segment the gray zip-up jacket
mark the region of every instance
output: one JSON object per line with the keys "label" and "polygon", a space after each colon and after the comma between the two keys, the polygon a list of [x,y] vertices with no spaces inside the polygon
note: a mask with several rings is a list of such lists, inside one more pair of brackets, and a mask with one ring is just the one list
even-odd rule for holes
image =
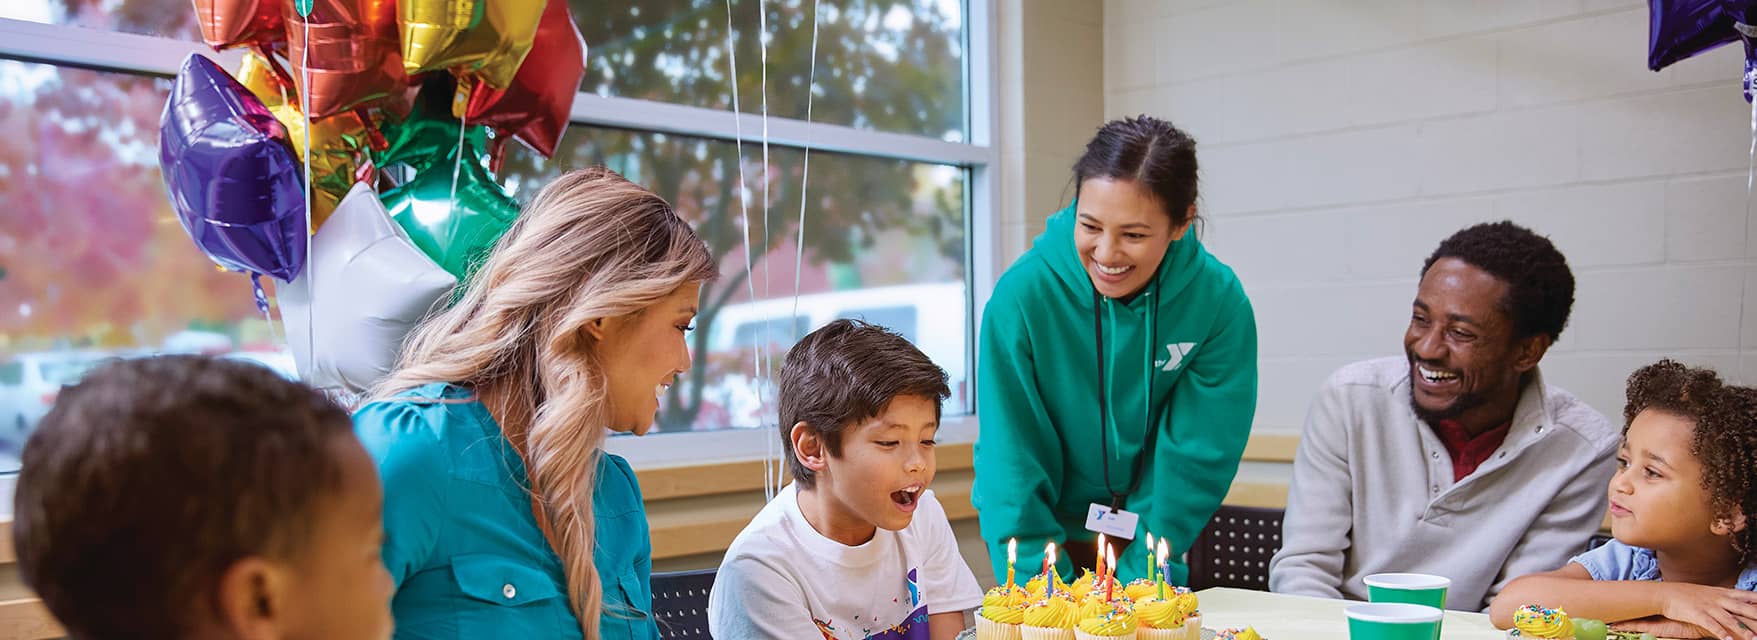
{"label": "gray zip-up jacket", "polygon": [[1526,574],[1559,568],[1581,551],[1600,526],[1607,507],[1607,484],[1614,471],[1620,428],[1563,389],[1546,385],[1535,369],[1521,395],[1506,439],[1495,453],[1470,475],[1454,483],[1450,456],[1437,435],[1416,417],[1410,405],[1409,363],[1403,356],[1352,363],[1333,374],[1310,408],[1295,460],[1283,530],[1283,547],[1270,564],[1271,591],[1332,598],[1367,599],[1363,577],[1381,572],[1418,572],[1450,577],[1447,608],[1480,611],[1509,580]]}

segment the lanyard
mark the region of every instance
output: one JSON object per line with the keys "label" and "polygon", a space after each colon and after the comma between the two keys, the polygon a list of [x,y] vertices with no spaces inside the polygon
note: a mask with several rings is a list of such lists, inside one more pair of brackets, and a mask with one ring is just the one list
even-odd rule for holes
{"label": "lanyard", "polygon": [[[1147,299],[1148,312],[1149,340],[1143,367],[1144,393],[1144,417],[1147,433],[1141,454],[1134,461],[1129,484],[1121,493],[1112,486],[1109,465],[1110,456],[1109,443],[1118,427],[1112,424],[1108,409],[1109,386],[1107,382],[1105,353],[1103,335],[1103,320],[1100,308],[1105,302],[1102,295],[1094,288],[1094,320],[1097,355],[1099,391],[1099,437],[1101,449],[1101,462],[1106,491],[1112,497],[1111,508],[1112,512],[1122,508],[1127,497],[1138,489],[1143,476],[1145,459],[1152,455],[1155,440],[1159,429],[1155,428],[1151,419],[1151,405],[1153,374],[1153,347],[1157,340],[1155,307],[1157,300]],[[1158,283],[1156,279],[1153,293],[1157,293]]]}

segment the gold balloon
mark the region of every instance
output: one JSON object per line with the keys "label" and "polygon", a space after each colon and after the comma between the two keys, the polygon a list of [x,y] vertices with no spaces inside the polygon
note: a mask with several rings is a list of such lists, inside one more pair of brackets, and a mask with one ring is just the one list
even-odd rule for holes
{"label": "gold balloon", "polygon": [[398,11],[404,67],[409,76],[429,71],[453,69],[467,75],[474,75],[491,87],[502,89],[509,85],[533,44],[540,17],[545,6],[545,0],[399,0]]}
{"label": "gold balloon", "polygon": [[[324,223],[352,186],[366,150],[368,136],[366,124],[353,111],[311,121],[310,173],[312,192],[312,233]],[[303,163],[307,140],[304,116],[300,110],[296,90],[284,81],[268,61],[255,52],[247,53],[237,79],[263,102],[269,110],[287,129],[296,157]]]}

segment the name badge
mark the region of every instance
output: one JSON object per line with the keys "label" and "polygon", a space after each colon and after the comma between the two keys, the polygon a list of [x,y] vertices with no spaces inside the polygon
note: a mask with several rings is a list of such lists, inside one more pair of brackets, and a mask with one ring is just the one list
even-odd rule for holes
{"label": "name badge", "polygon": [[1136,531],[1139,515],[1132,512],[1120,509],[1114,510],[1109,506],[1097,503],[1091,503],[1085,525],[1088,530],[1104,534],[1116,538],[1132,540]]}

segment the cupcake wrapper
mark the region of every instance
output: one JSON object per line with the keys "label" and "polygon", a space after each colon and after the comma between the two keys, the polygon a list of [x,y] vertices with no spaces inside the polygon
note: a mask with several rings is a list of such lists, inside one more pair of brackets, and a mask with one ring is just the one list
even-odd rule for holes
{"label": "cupcake wrapper", "polygon": [[1137,628],[1136,635],[1136,640],[1200,640],[1199,637],[1189,638],[1187,632],[1187,628],[1182,626],[1172,629],[1163,629],[1151,628],[1142,626]]}
{"label": "cupcake wrapper", "polygon": [[1196,613],[1187,617],[1185,624],[1186,640],[1199,640],[1202,636],[1202,622],[1200,613]]}
{"label": "cupcake wrapper", "polygon": [[1037,627],[1021,625],[1020,629],[1022,640],[1075,640],[1075,634],[1073,629],[1068,629]]}
{"label": "cupcake wrapper", "polygon": [[977,615],[976,636],[977,640],[1021,640],[1020,624],[1007,624],[994,621]]}
{"label": "cupcake wrapper", "polygon": [[1131,631],[1121,635],[1098,635],[1087,633],[1079,628],[1074,630],[1076,640],[1137,640],[1137,631]]}

